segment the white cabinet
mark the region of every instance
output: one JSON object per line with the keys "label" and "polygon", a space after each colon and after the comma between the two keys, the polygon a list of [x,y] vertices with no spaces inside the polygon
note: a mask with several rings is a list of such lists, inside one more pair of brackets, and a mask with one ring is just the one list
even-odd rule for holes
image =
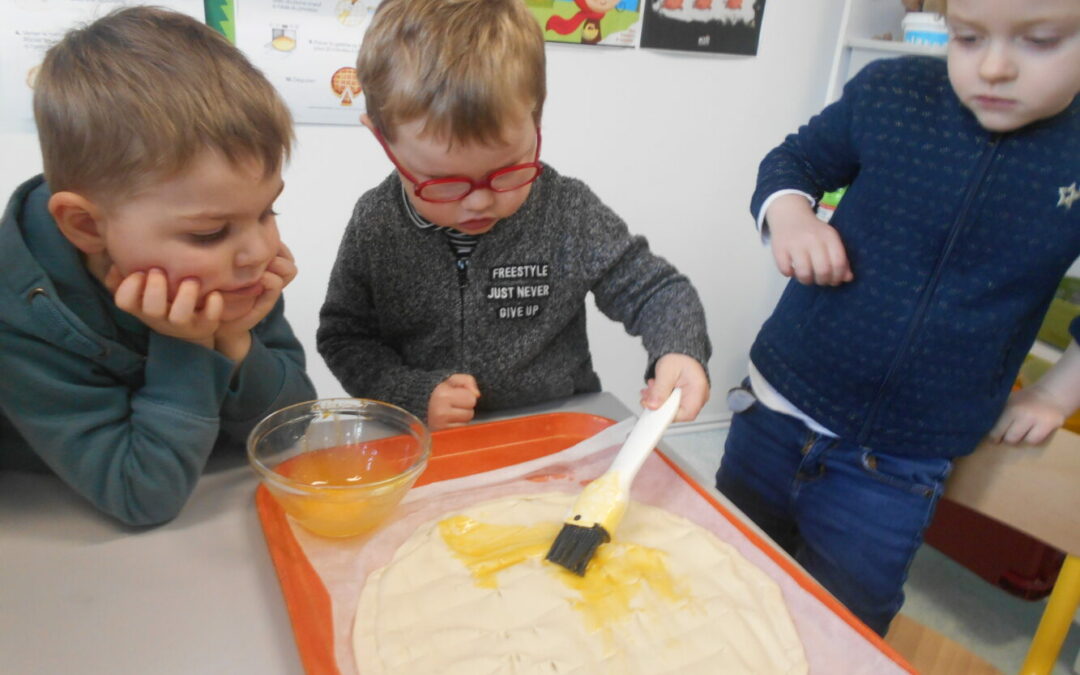
{"label": "white cabinet", "polygon": [[[865,65],[874,59],[911,54],[920,54],[944,56],[945,48],[911,44],[902,41],[902,21],[906,12],[900,0],[846,0],[841,18],[839,37],[826,93],[826,105],[840,97],[844,84]],[[874,39],[874,36],[892,33],[893,40]]]}

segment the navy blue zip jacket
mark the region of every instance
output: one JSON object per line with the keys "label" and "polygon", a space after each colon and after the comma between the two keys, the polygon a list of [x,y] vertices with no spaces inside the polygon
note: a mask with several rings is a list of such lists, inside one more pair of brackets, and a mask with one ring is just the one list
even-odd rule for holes
{"label": "navy blue zip jacket", "polygon": [[[1060,279],[1080,253],[1080,103],[1076,99],[1063,113],[1002,135],[984,130],[951,90],[944,61],[922,56],[875,61],[848,83],[843,95],[763,159],[751,208],[756,216],[767,196],[787,187],[819,197],[826,191],[850,185],[831,221],[845,245],[855,280],[839,287],[805,286],[792,280],[752,346],[751,360],[773,387],[808,415],[846,439],[878,451],[907,455],[952,457],[971,452],[998,417]],[[1072,323],[1072,335],[1080,335],[1080,322]]]}

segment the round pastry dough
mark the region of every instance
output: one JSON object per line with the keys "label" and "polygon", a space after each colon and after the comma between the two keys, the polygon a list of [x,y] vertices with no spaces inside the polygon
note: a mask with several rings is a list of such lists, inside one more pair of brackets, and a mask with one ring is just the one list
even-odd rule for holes
{"label": "round pastry dough", "polygon": [[[675,601],[639,588],[631,614],[599,630],[588,630],[582,612],[573,607],[580,597],[559,578],[560,571],[537,557],[497,572],[497,589],[482,587],[442,539],[438,525],[443,518],[424,524],[400,547],[390,563],[369,575],[360,597],[353,634],[357,670],[364,675],[538,673],[685,675],[697,673],[806,673],[809,666],[778,586],[732,547],[699,526],[664,510],[633,502],[619,528],[617,540],[664,551],[669,572],[682,591]],[[553,493],[493,500],[464,509],[463,514],[479,522],[500,525],[526,525],[562,521],[575,496]]]}

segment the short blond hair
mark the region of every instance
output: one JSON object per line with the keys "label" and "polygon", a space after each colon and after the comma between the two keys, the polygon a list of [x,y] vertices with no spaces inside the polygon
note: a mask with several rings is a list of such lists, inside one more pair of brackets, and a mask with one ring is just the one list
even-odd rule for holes
{"label": "short blond hair", "polygon": [[35,82],[34,107],[46,179],[54,193],[63,190],[89,193],[102,200],[121,198],[154,181],[174,176],[206,149],[218,150],[231,162],[258,160],[267,176],[279,170],[289,155],[294,135],[290,113],[268,80],[224,36],[187,15],[152,7],[121,8],[83,27],[69,31],[46,55]]}
{"label": "short blond hair", "polygon": [[423,133],[452,141],[488,143],[502,139],[502,132],[514,114],[530,113],[538,126],[546,94],[544,38],[538,22],[525,6],[524,0],[382,0],[367,31],[357,59],[357,69],[366,104],[367,113],[377,130],[392,141],[396,126],[424,117]]}

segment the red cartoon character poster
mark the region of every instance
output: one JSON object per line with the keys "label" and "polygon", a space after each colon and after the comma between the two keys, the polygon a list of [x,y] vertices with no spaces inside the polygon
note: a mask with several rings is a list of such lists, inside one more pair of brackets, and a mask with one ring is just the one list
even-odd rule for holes
{"label": "red cartoon character poster", "polygon": [[641,47],[689,51],[751,55],[756,54],[765,0],[645,0],[644,21],[641,38]]}
{"label": "red cartoon character poster", "polygon": [[543,27],[546,41],[593,45],[635,47],[638,42],[641,24],[639,0],[523,0]]}

